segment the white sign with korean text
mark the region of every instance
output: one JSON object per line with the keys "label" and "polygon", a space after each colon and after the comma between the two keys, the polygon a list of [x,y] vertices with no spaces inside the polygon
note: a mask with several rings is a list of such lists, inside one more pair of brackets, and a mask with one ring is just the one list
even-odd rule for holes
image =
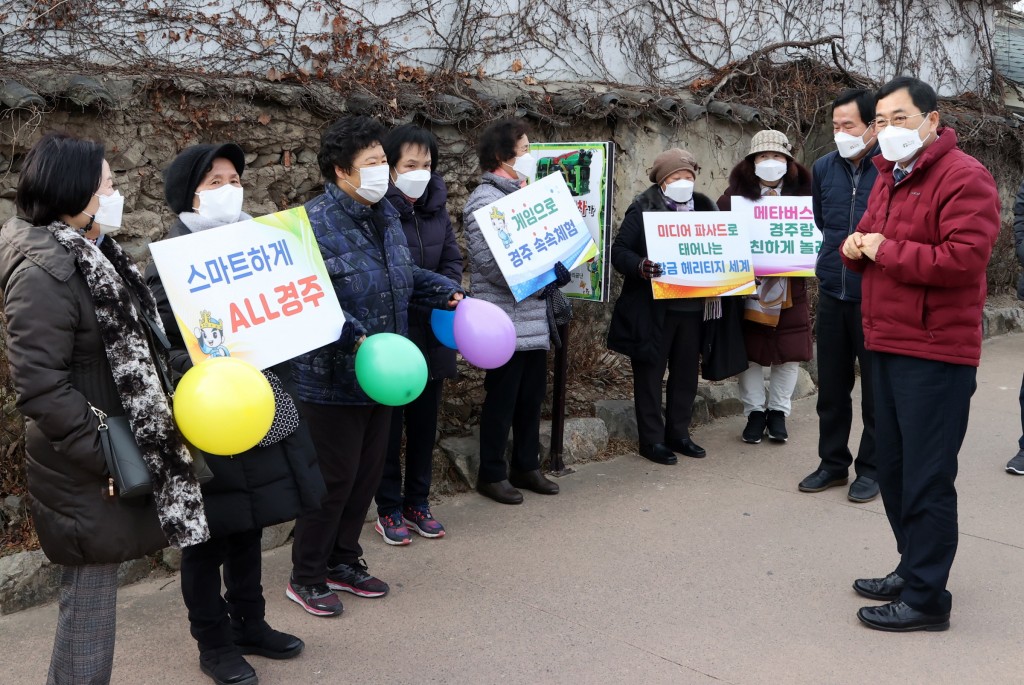
{"label": "white sign with korean text", "polygon": [[770,276],[814,277],[817,257],[823,240],[822,233],[815,224],[811,196],[777,196],[763,197],[755,202],[735,195],[732,199],[732,210],[736,216],[736,222],[749,234],[755,276]]}
{"label": "white sign with korean text", "polygon": [[345,318],[328,275],[305,210],[301,207],[152,244],[149,247],[192,361],[197,363],[211,357],[236,356],[263,369],[339,339]]}
{"label": "white sign with korean text", "polygon": [[561,174],[553,174],[480,209],[473,214],[498,265],[516,300],[521,301],[546,285],[555,281],[554,263],[561,261],[569,271],[597,255],[597,247]]}

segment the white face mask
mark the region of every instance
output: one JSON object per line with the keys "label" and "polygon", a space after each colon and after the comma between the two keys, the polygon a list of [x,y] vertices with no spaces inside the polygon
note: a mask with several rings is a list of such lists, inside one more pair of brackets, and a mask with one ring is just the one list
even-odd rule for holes
{"label": "white face mask", "polygon": [[901,163],[910,159],[924,146],[919,134],[921,128],[928,122],[926,118],[915,130],[891,125],[885,127],[878,135],[878,142],[881,149],[881,153],[885,159],[892,162]]}
{"label": "white face mask", "polygon": [[99,200],[99,207],[96,213],[93,217],[95,223],[99,226],[101,235],[115,232],[121,228],[124,203],[124,197],[116,189],[111,195],[102,195],[96,194]]}
{"label": "white face mask", "polygon": [[684,203],[689,202],[693,195],[694,186],[694,182],[688,180],[682,179],[673,182],[667,185],[664,190],[665,195],[674,202],[679,203]]}
{"label": "white face mask", "polygon": [[390,179],[390,167],[386,164],[359,168],[360,180],[360,185],[357,189],[350,182],[345,181],[349,186],[354,188],[358,195],[372,204],[377,203],[385,196]]}
{"label": "white face mask", "polygon": [[773,159],[770,159],[755,163],[755,175],[766,182],[773,182],[783,178],[787,171],[788,167],[786,162]]}
{"label": "white face mask", "polygon": [[854,158],[862,152],[867,146],[863,139],[863,135],[857,136],[840,131],[835,134],[834,139],[839,155],[846,159]]}
{"label": "white face mask", "polygon": [[516,158],[515,162],[511,167],[516,173],[520,180],[531,180],[536,176],[537,160],[528,152],[523,155]]}
{"label": "white face mask", "polygon": [[406,196],[415,200],[421,197],[430,181],[432,173],[428,170],[416,170],[414,171],[398,174],[394,182],[396,187]]}
{"label": "white face mask", "polygon": [[196,211],[199,215],[212,220],[228,224],[237,222],[241,214],[244,192],[242,188],[231,184],[227,184],[216,189],[206,190],[196,193],[200,201],[199,207]]}

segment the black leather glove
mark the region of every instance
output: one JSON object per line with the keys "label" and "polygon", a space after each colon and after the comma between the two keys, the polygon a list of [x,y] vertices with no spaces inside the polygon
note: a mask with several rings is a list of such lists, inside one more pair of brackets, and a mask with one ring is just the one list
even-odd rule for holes
{"label": "black leather glove", "polygon": [[558,261],[554,264],[553,268],[555,272],[556,278],[555,284],[560,288],[568,284],[571,280],[571,275],[569,271],[562,262]]}
{"label": "black leather glove", "polygon": [[642,278],[649,280],[652,278],[661,276],[663,272],[660,264],[652,262],[651,260],[645,258],[640,261],[639,266],[639,273]]}

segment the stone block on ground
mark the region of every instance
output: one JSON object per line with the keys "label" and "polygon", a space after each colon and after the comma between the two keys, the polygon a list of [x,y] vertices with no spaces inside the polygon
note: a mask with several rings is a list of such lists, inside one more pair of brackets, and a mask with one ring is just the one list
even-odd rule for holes
{"label": "stone block on ground", "polygon": [[462,481],[471,487],[475,489],[479,468],[479,437],[475,432],[473,436],[444,438],[439,445]]}
{"label": "stone block on ground", "polygon": [[706,399],[709,417],[719,418],[742,414],[743,410],[737,379],[731,379],[726,381],[703,384],[698,384],[698,394]]}
{"label": "stone block on ground", "polygon": [[983,312],[983,334],[986,338],[1024,330],[1024,307],[1014,306],[1016,307],[984,307]]}
{"label": "stone block on ground", "polygon": [[707,423],[711,420],[710,408],[706,398],[698,394],[694,400],[691,419],[691,425],[695,425]]}
{"label": "stone block on ground", "polygon": [[[600,418],[586,417],[584,418],[570,418],[565,421],[563,436],[563,460],[566,465],[575,464],[591,461],[608,446],[609,432],[604,421]],[[542,421],[540,434],[541,462],[550,455],[551,441],[551,421]]]}
{"label": "stone block on ground", "polygon": [[161,560],[164,565],[171,570],[176,571],[180,570],[182,554],[180,549],[169,547],[161,551]]}
{"label": "stone block on ground", "polygon": [[596,417],[604,422],[609,437],[634,441],[638,441],[638,431],[633,400],[612,400],[599,400],[594,403]]}
{"label": "stone block on ground", "polygon": [[50,563],[41,549],[17,553],[0,558],[0,615],[11,613],[42,604],[56,599],[59,593],[61,567]]}
{"label": "stone block on ground", "polygon": [[797,382],[791,400],[795,400],[815,394],[817,390],[816,385],[807,369],[802,366],[799,370]]}
{"label": "stone block on ground", "polygon": [[118,583],[119,587],[135,583],[147,577],[153,569],[153,562],[149,557],[140,558],[127,561],[121,563],[118,569]]}
{"label": "stone block on ground", "polygon": [[261,541],[261,550],[267,551],[281,546],[285,544],[289,538],[294,527],[294,521],[289,521],[264,528]]}
{"label": "stone block on ground", "polygon": [[802,368],[806,370],[810,376],[812,381],[816,386],[818,383],[818,363],[816,341],[812,347],[812,356],[811,360],[801,363]]}

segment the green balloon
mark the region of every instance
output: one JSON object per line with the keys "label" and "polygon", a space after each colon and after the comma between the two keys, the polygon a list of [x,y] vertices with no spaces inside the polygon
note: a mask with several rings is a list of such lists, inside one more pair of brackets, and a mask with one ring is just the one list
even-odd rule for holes
{"label": "green balloon", "polygon": [[372,399],[381,404],[392,406],[401,406],[413,401],[421,394],[428,380],[428,370],[424,356],[413,342],[403,336],[392,333],[379,333],[367,337],[357,351],[355,362],[356,378],[363,391]]}

